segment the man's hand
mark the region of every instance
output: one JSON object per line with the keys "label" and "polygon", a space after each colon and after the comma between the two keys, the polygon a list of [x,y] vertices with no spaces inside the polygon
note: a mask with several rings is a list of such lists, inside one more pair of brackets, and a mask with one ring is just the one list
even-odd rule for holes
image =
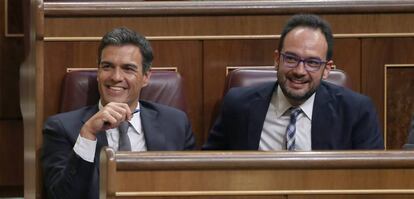
{"label": "man's hand", "polygon": [[80,132],[81,136],[87,139],[96,140],[96,132],[103,131],[109,129],[118,127],[119,124],[123,121],[127,121],[131,119],[132,115],[131,111],[129,107],[126,103],[122,103],[110,102],[88,120],[83,126]]}

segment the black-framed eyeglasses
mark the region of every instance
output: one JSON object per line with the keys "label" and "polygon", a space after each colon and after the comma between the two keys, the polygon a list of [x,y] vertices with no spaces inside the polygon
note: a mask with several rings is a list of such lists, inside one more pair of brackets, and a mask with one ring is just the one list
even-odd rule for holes
{"label": "black-framed eyeglasses", "polygon": [[283,65],[289,68],[295,68],[300,64],[298,63],[303,62],[305,70],[310,72],[314,72],[319,70],[321,66],[322,66],[328,62],[324,61],[323,61],[317,58],[310,58],[302,59],[301,57],[291,54],[287,54],[282,52],[280,53],[283,59]]}

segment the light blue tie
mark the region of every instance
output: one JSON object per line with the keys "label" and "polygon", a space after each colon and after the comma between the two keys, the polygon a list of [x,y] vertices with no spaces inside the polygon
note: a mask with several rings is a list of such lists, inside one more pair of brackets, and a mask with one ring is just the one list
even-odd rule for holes
{"label": "light blue tie", "polygon": [[296,122],[297,118],[301,111],[302,110],[298,107],[293,107],[289,110],[291,110],[290,117],[290,121],[287,127],[286,134],[286,141],[287,139],[286,145],[286,149],[290,151],[295,151],[296,147],[295,144],[295,140]]}

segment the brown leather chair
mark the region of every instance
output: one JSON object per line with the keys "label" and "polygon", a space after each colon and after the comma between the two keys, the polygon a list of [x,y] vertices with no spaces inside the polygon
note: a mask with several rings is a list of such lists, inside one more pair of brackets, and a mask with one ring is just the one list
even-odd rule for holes
{"label": "brown leather chair", "polygon": [[[268,67],[264,68],[260,68],[254,69],[251,68],[247,69],[239,68],[232,71],[227,75],[224,91],[224,95],[230,88],[234,87],[251,86],[262,83],[269,82],[277,80],[277,73],[273,67]],[[338,85],[342,86],[349,87],[349,82],[347,77],[344,71],[337,69],[332,69],[326,81]]]}
{"label": "brown leather chair", "polygon": [[[69,72],[65,75],[62,87],[62,94],[61,99],[60,112],[64,112],[76,109],[88,105],[97,104],[100,97],[98,92],[97,75],[97,70],[83,70],[81,71],[75,71]],[[154,102],[178,108],[186,112],[185,93],[184,95],[183,82],[179,73],[174,71],[164,71],[154,70],[152,72],[149,84],[141,90],[140,99]]]}

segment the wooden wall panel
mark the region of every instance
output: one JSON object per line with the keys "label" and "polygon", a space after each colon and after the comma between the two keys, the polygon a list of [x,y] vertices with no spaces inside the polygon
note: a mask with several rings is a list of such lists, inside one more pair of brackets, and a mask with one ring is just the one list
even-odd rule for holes
{"label": "wooden wall panel", "polygon": [[204,122],[205,126],[204,131],[205,139],[208,135],[208,132],[216,117],[223,93],[226,75],[226,66],[266,66],[273,65],[273,54],[277,44],[277,40],[210,40],[204,42],[203,58],[204,57],[203,71],[204,87],[203,85],[204,101]]}
{"label": "wooden wall panel", "polygon": [[[222,15],[220,16],[169,16],[166,22],[165,17],[153,16],[149,16],[141,17],[137,16],[119,17],[102,17],[100,23],[96,23],[96,19],[92,17],[64,17],[46,18],[45,37],[82,37],[91,36],[100,37],[110,28],[122,25],[138,30],[148,36],[181,36],[185,35],[189,36],[194,35],[275,35],[279,34],[285,22],[291,15],[259,15],[231,16]],[[414,33],[414,27],[409,21],[414,17],[414,13],[404,13],[402,14],[374,14],[370,15],[362,14],[333,14],[335,15],[322,14],[321,16],[326,19],[332,24],[333,32],[337,34],[385,33]],[[66,29],[67,25],[71,25],[72,29]]]}
{"label": "wooden wall panel", "polygon": [[6,38],[3,34],[0,38],[0,60],[2,60],[2,63],[0,67],[0,118],[5,119],[14,119],[21,118],[20,110],[19,97],[19,66],[23,59],[23,38]]}
{"label": "wooden wall panel", "polygon": [[23,190],[23,135],[22,120],[0,120],[0,138],[1,136],[0,146],[0,197],[5,196],[22,196]]}
{"label": "wooden wall panel", "polygon": [[414,28],[410,21],[414,17],[414,13],[375,13],[369,15],[365,14],[336,14],[322,15],[332,26],[333,33],[338,34],[357,34],[372,33],[376,34],[381,33],[414,33]]}
{"label": "wooden wall panel", "polygon": [[15,34],[19,34],[19,35],[23,34],[23,1],[21,0],[2,0],[7,2],[7,16],[6,14],[7,20],[6,19],[7,25],[7,33],[15,35]]}
{"label": "wooden wall panel", "polygon": [[[102,36],[108,29],[122,25],[137,30],[141,30],[141,33],[148,36],[168,36],[203,35],[251,35],[270,34],[274,35],[281,28],[285,21],[289,16],[282,17],[268,16],[170,16],[167,21],[164,17],[150,16],[144,17],[103,17],[102,20],[106,23],[96,23],[96,19],[92,18],[71,17],[59,18],[46,18],[45,24],[51,24],[45,27],[45,37],[69,37]],[[62,24],[73,24],[73,29],[64,31],[63,29],[65,25]]]}
{"label": "wooden wall panel", "polygon": [[412,117],[414,116],[414,63],[411,65],[404,66],[393,65],[387,66],[385,71],[386,93],[385,113],[384,121],[387,123],[386,127],[388,145],[397,148],[401,148],[407,141],[409,131]]}
{"label": "wooden wall panel", "polygon": [[[384,68],[386,64],[414,64],[414,38],[374,38],[370,39],[362,39],[362,73],[361,91],[372,98],[378,111],[378,113],[381,124],[384,124]],[[387,149],[398,149],[405,141],[400,139],[395,135],[387,134]],[[404,132],[404,129],[399,129],[398,132]],[[388,126],[388,128],[396,128],[398,127]],[[409,86],[414,90],[413,84]]]}
{"label": "wooden wall panel", "polygon": [[46,42],[44,50],[46,55],[44,59],[45,67],[44,79],[45,79],[44,93],[45,99],[45,108],[44,112],[45,118],[51,115],[58,113],[61,94],[61,90],[63,78],[67,68],[93,68],[97,67],[97,50],[98,42]]}
{"label": "wooden wall panel", "polygon": [[202,63],[203,58],[202,55],[202,41],[192,40],[194,41],[151,41],[154,53],[154,60],[153,67],[177,67],[179,72],[182,76],[184,80],[188,115],[192,123],[192,127],[196,137],[197,146],[201,146],[203,139],[203,112],[202,108],[204,99],[202,90],[203,86]]}
{"label": "wooden wall panel", "polygon": [[20,110],[19,75],[20,64],[23,60],[24,53],[22,37],[10,37],[10,34],[22,33],[23,20],[22,11],[22,0],[6,0],[0,0],[0,33],[0,58],[1,62],[0,67],[0,197],[18,197],[23,196],[23,137],[22,118]]}
{"label": "wooden wall panel", "polygon": [[334,42],[334,52],[333,58],[334,62],[338,69],[344,70],[346,73],[352,90],[359,92],[361,91],[360,85],[361,81],[361,40],[357,38],[344,38],[340,39],[336,38]]}
{"label": "wooden wall panel", "polygon": [[23,179],[23,135],[22,122],[19,120],[2,120],[0,123],[0,130],[1,140],[8,140],[0,145],[0,170],[2,174],[0,177],[0,185],[22,185]]}
{"label": "wooden wall panel", "polygon": [[[19,67],[23,59],[23,55],[24,49],[22,48],[23,44],[23,38],[17,37],[18,38],[7,37],[2,33],[0,36],[0,59],[2,62],[0,69],[0,118],[5,119],[12,119],[21,118],[20,110],[19,97]],[[19,31],[17,27],[22,26],[21,21],[22,16],[21,15],[22,12],[21,1],[11,2],[9,3],[7,8],[5,10],[4,4],[5,0],[1,0],[0,3],[0,32],[4,33],[7,25],[8,28],[15,27],[17,28],[12,28],[13,32]],[[6,21],[4,12],[7,9],[10,13],[16,10],[20,10],[20,16],[18,11],[14,18],[18,21],[12,20]]]}

